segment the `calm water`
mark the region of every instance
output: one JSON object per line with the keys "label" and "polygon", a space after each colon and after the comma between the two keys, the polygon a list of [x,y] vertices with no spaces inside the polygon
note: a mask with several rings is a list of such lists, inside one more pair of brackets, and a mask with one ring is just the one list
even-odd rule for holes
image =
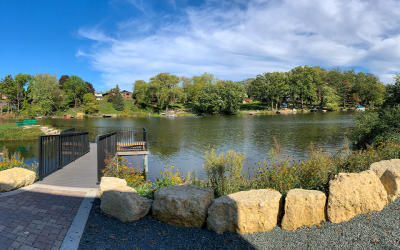
{"label": "calm water", "polygon": [[[352,112],[329,112],[327,113],[303,113],[287,115],[276,115],[254,116],[245,115],[235,116],[193,117],[180,117],[170,118],[166,117],[154,118],[118,118],[64,119],[48,119],[38,120],[38,124],[50,124],[56,127],[61,126],[107,126],[130,127],[146,127],[148,131],[149,147],[150,152],[149,159],[149,179],[155,179],[166,165],[173,165],[179,168],[180,172],[186,172],[195,169],[199,174],[203,174],[202,168],[205,150],[213,148],[225,151],[232,149],[238,152],[245,152],[249,160],[250,166],[257,162],[267,158],[267,154],[274,144],[274,136],[285,150],[287,154],[298,159],[305,158],[310,142],[314,142],[324,149],[332,151],[345,144],[345,131],[353,125],[352,118]],[[38,153],[37,141],[32,142],[0,142],[0,146],[6,146],[12,151],[20,151],[27,162],[35,162]]]}

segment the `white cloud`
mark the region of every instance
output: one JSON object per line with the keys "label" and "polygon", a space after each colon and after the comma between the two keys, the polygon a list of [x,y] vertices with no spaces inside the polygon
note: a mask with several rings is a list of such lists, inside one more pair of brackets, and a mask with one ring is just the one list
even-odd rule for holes
{"label": "white cloud", "polygon": [[[207,1],[203,6],[195,8],[186,8],[185,15],[173,20],[168,19],[160,25],[153,25],[153,19],[134,19],[128,20],[118,26],[117,36],[108,36],[98,28],[78,30],[81,36],[95,41],[91,50],[86,52],[78,51],[77,55],[87,56],[95,69],[101,71],[104,80],[109,88],[118,84],[126,89],[131,89],[132,82],[139,79],[147,80],[161,71],[179,75],[191,76],[209,72],[222,79],[241,80],[265,72],[286,71],[296,66],[303,65],[330,67],[334,66],[363,67],[380,76],[383,82],[391,84],[393,72],[400,71],[400,18],[400,3],[396,1],[366,1],[362,0],[330,1],[309,0],[285,1],[272,0],[268,1],[256,0],[245,2],[245,7],[237,1],[233,3],[221,1]],[[139,9],[144,7],[141,1],[132,1]]]}

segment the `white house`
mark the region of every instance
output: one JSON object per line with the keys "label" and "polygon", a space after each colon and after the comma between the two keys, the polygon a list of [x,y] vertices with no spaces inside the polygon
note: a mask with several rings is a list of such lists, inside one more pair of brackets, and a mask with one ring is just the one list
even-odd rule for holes
{"label": "white house", "polygon": [[102,100],[102,93],[98,91],[95,91],[94,94],[96,98],[96,100]]}

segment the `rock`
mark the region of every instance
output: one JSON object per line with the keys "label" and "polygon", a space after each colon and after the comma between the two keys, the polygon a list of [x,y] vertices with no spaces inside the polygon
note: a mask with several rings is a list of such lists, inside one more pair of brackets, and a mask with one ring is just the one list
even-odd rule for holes
{"label": "rock", "polygon": [[152,213],[155,218],[165,223],[176,226],[191,227],[197,227],[201,228],[205,223],[207,216],[207,211],[214,199],[214,193],[212,189],[197,187],[199,186],[187,185],[179,185],[162,188],[156,191],[154,195],[154,201],[152,209]]}
{"label": "rock", "polygon": [[330,181],[329,194],[327,208],[328,220],[334,223],[337,223],[348,220],[357,215],[382,210],[388,203],[386,190],[376,174],[370,170],[369,170],[358,173],[353,173],[349,174],[345,173],[340,173],[335,179]]}
{"label": "rock", "polygon": [[136,190],[129,187],[125,187],[123,191],[117,190],[104,190],[101,196],[101,203],[100,207],[103,212],[107,214],[111,215],[119,219],[124,222],[137,220],[143,217],[148,213],[150,209],[153,201],[137,194]]}
{"label": "rock", "polygon": [[292,189],[287,194],[285,201],[285,213],[282,220],[282,229],[287,230],[294,230],[305,225],[308,226],[314,225],[326,220],[326,196],[323,192],[314,190]]}
{"label": "rock", "polygon": [[230,232],[236,232],[241,234],[268,231],[273,229],[281,218],[283,201],[282,196],[278,191],[263,189],[257,190],[244,191],[215,199],[208,211],[207,226],[209,230],[213,230],[217,233]]}
{"label": "rock", "polygon": [[392,166],[387,169],[381,177],[380,179],[387,193],[388,198],[389,202],[393,202],[400,194],[400,165],[396,165],[398,166]]}
{"label": "rock", "polygon": [[123,191],[128,188],[131,191],[127,185],[127,184],[126,180],[114,177],[102,177],[101,179],[99,193],[98,191],[98,196],[100,197],[104,191],[111,190]]}
{"label": "rock", "polygon": [[[400,166],[400,159],[393,159],[389,160],[385,160],[371,164],[370,169],[374,171],[380,179],[385,188],[386,191],[388,195],[388,199],[391,203],[392,202],[396,199],[400,192],[400,187],[398,187],[400,184],[400,172],[399,174]],[[390,171],[386,171],[390,169]]]}
{"label": "rock", "polygon": [[6,192],[23,187],[33,184],[36,178],[36,173],[32,171],[22,168],[11,168],[11,169],[0,171],[0,192]]}
{"label": "rock", "polygon": [[391,160],[384,160],[371,164],[370,169],[371,170],[375,172],[378,176],[380,179],[384,173],[389,167],[394,166],[400,166],[400,159],[393,159]]}

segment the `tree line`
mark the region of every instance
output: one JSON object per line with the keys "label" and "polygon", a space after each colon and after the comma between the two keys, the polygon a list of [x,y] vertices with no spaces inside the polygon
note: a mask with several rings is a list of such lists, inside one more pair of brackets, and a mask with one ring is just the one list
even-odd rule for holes
{"label": "tree line", "polygon": [[400,90],[398,86],[400,82],[399,76],[395,75],[395,85],[384,85],[375,74],[358,72],[353,69],[338,67],[329,69],[306,66],[297,66],[288,72],[269,72],[257,75],[256,78],[249,78],[242,81],[230,81],[221,80],[208,73],[190,78],[184,76],[180,77],[167,73],[161,73],[151,78],[149,82],[138,80],[133,83],[133,97],[138,105],[144,108],[155,103],[160,110],[168,110],[170,103],[178,102],[187,103],[195,103],[196,112],[206,114],[236,114],[239,110],[238,103],[248,98],[252,100],[265,102],[271,110],[281,108],[283,104],[291,104],[294,109],[296,102],[302,110],[306,104],[315,108],[326,108],[334,110],[340,107],[345,107],[350,103],[372,107],[400,103]]}
{"label": "tree line", "polygon": [[[0,80],[0,96],[6,98],[0,102],[1,115],[3,115],[3,102],[7,102],[7,111],[9,114],[11,106],[15,106],[14,113],[19,114],[23,109],[26,115],[31,116],[35,116],[37,112],[45,115],[70,107],[76,107],[81,104],[85,104],[85,112],[96,112],[98,103],[94,95],[95,90],[92,84],[77,76],[62,75],[58,81],[56,75],[44,74],[29,75],[20,73],[14,77],[8,75]],[[31,103],[37,104],[36,110],[32,110]]]}

